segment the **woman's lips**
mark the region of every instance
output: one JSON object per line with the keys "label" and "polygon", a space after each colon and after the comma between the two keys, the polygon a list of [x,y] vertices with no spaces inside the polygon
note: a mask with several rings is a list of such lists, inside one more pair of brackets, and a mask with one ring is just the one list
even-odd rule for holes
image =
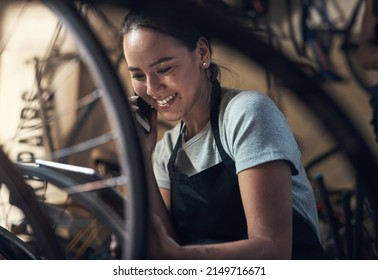
{"label": "woman's lips", "polygon": [[172,94],[168,96],[163,99],[155,99],[159,107],[165,108],[169,107],[170,100],[171,101],[172,101],[176,95],[176,93],[175,93],[173,94]]}

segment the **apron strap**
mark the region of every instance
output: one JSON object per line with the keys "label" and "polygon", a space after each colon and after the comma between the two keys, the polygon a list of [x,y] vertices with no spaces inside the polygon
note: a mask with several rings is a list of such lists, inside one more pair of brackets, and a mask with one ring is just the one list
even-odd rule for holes
{"label": "apron strap", "polygon": [[216,144],[217,148],[222,160],[226,165],[229,169],[231,169],[235,174],[235,164],[234,162],[224,149],[220,139],[219,124],[219,110],[221,90],[219,82],[216,78],[212,83],[211,103],[210,116],[210,121],[213,134]]}
{"label": "apron strap", "polygon": [[175,171],[174,170],[174,166],[178,151],[181,145],[183,132],[184,130],[184,122],[182,121],[181,120],[180,129],[179,135],[174,148],[170,157],[168,164],[168,170],[171,172]]}

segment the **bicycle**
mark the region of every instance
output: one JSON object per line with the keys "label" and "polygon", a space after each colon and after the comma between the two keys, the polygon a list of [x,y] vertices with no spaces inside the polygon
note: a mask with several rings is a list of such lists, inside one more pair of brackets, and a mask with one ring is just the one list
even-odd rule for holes
{"label": "bicycle", "polygon": [[[26,100],[47,106],[38,108],[30,109],[23,114],[27,115],[31,112],[38,112],[38,118],[34,115],[27,120],[35,123],[22,123],[24,130],[21,136],[21,143],[31,143],[37,146],[41,144],[37,139],[41,139],[45,145],[41,150],[46,153],[43,157],[57,161],[61,158],[73,157],[81,152],[95,148],[108,143],[115,146],[122,156],[117,162],[122,167],[123,173],[115,178],[117,183],[127,190],[129,200],[125,203],[127,235],[123,234],[121,242],[125,242],[125,258],[144,258],[145,256],[148,216],[147,198],[145,186],[145,176],[143,176],[143,160],[138,140],[136,128],[128,106],[127,95],[108,56],[104,51],[102,46],[89,28],[74,1],[70,3],[63,1],[46,1],[43,5],[48,5],[49,9],[56,12],[58,18],[66,21],[65,26],[80,45],[80,56],[84,57],[79,61],[90,65],[82,69],[91,73],[92,87],[98,87],[97,91],[89,91],[89,94],[79,99],[77,105],[72,106],[78,108],[94,102],[102,102],[112,130],[94,138],[72,144],[71,146],[58,149],[53,144],[51,136],[54,128],[52,124],[57,125],[56,119],[62,117],[58,115],[51,116],[55,110],[50,106],[53,98],[58,99],[59,95],[52,86],[46,83],[41,74],[51,69],[52,65],[64,57],[65,53],[61,55],[52,43],[49,50],[50,54],[55,50],[56,54],[40,59],[35,59],[36,75],[35,91],[38,93],[32,97],[25,94]],[[24,161],[34,161],[35,156],[27,151],[17,156]],[[34,2],[25,4],[21,9],[28,5],[38,8],[43,8],[40,3]],[[8,48],[2,44],[2,57],[6,57]],[[103,188],[108,187],[105,181],[97,181]],[[55,140],[59,140],[59,135],[54,134]],[[7,37],[6,41],[9,45],[11,37]],[[57,254],[56,258],[62,258],[62,254]],[[62,23],[58,22],[58,32]],[[15,1],[11,1],[10,5],[15,5]],[[54,258],[54,256],[48,255],[44,257]],[[25,134],[25,129],[31,135]],[[18,13],[25,15],[25,11]],[[4,12],[9,7],[5,6]],[[135,167],[136,173],[132,171]]]}

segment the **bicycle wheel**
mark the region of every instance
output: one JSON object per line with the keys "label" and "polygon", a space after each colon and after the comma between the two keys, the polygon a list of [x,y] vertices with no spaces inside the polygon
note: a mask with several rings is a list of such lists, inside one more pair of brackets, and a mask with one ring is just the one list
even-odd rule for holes
{"label": "bicycle wheel", "polygon": [[[109,49],[101,42],[89,25],[89,6],[78,1],[0,1],[1,6],[3,35],[0,40],[1,68],[1,82],[0,95],[2,99],[1,117],[8,124],[2,129],[0,140],[11,159],[15,161],[32,162],[37,158],[58,162],[96,168],[96,163],[100,161],[120,166],[118,171],[105,173],[106,181],[100,180],[91,184],[105,188],[109,187],[106,180],[113,179],[118,185],[117,189],[128,199],[125,205],[125,219],[127,234],[123,234],[124,244],[124,258],[143,259],[146,255],[148,216],[146,181],[144,174],[144,162],[136,128],[128,104],[126,91],[116,72]],[[1,224],[5,226],[10,216],[9,211],[13,207],[5,206],[2,211]],[[29,28],[43,30],[38,36],[38,40],[32,43]],[[19,46],[28,45],[27,51],[23,53]],[[8,110],[10,104],[20,110]],[[22,215],[19,222],[20,226],[24,224]],[[102,200],[103,207],[109,207]],[[7,201],[7,197],[3,201],[4,206]],[[12,77],[17,77],[16,83]]]}

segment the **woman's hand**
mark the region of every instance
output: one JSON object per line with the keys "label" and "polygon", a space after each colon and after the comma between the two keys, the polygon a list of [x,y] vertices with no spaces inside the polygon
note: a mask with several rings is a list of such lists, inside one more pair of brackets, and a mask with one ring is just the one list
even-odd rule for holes
{"label": "woman's hand", "polygon": [[[147,158],[150,158],[155,147],[157,140],[157,112],[152,106],[151,111],[151,116],[149,121],[151,128],[151,129],[150,133],[145,133],[143,129],[139,127],[137,123],[139,135],[145,154]],[[138,98],[142,98],[134,94],[134,96],[129,97],[129,102],[130,102],[133,113],[135,113],[138,108],[137,103]]]}

